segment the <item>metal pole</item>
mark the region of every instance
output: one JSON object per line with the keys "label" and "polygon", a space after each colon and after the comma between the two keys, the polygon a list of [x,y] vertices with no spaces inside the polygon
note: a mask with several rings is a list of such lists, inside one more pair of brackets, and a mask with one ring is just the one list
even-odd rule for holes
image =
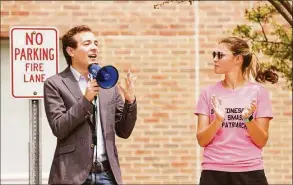
{"label": "metal pole", "polygon": [[[195,27],[194,29],[195,33],[194,37],[195,41],[195,98],[196,96],[195,101],[198,102],[198,100],[200,92],[200,75],[199,77],[200,71],[199,50],[199,20],[200,22],[199,15],[199,1],[195,1],[194,6],[194,13],[195,21],[194,23]],[[201,155],[201,148],[196,142],[195,147],[196,162],[195,167],[195,184],[199,184],[201,171],[201,161],[200,163]],[[197,121],[195,123],[197,128]]]}
{"label": "metal pole", "polygon": [[29,101],[30,119],[30,123],[29,138],[30,136],[29,145],[29,184],[41,184],[41,170],[40,149],[40,117],[39,104],[39,100],[34,99],[30,99]]}

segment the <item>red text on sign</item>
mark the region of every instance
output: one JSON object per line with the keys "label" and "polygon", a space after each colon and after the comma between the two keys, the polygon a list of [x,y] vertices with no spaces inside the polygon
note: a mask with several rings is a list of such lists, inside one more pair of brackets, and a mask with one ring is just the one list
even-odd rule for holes
{"label": "red text on sign", "polygon": [[32,71],[44,71],[43,64],[44,63],[26,63],[25,66],[25,71],[29,71],[27,70]]}
{"label": "red text on sign", "polygon": [[41,33],[37,33],[33,32],[29,35],[30,34],[26,33],[26,45],[28,45],[29,43],[27,42],[31,42],[30,43],[30,45],[34,45],[33,41],[35,40],[38,45],[41,45],[43,42],[43,35]]}
{"label": "red text on sign", "polygon": [[45,74],[24,74],[24,82],[44,82],[45,80]]}
{"label": "red text on sign", "polygon": [[[44,82],[45,78],[45,74],[24,74],[24,82]],[[26,63],[25,66],[25,71],[28,72],[28,71],[33,72],[43,72],[44,70],[44,64],[42,63]]]}
{"label": "red text on sign", "polygon": [[54,60],[55,58],[55,52],[53,48],[15,48],[15,60],[27,60],[25,61],[32,60]]}

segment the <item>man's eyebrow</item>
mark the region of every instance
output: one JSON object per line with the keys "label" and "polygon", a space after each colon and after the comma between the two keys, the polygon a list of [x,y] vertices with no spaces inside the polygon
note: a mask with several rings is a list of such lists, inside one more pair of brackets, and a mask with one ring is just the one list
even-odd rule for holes
{"label": "man's eyebrow", "polygon": [[[92,42],[92,40],[91,40],[87,39],[89,40],[85,40],[82,42]],[[99,43],[99,41],[97,40],[95,40],[93,41]]]}
{"label": "man's eyebrow", "polygon": [[[89,42],[93,42],[91,40],[86,40],[81,43]],[[94,40],[94,43],[98,43],[97,44],[99,43],[98,40]]]}

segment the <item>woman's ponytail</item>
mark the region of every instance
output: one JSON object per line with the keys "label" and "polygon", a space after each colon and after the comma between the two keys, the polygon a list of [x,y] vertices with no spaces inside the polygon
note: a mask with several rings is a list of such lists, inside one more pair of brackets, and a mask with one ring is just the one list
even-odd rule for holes
{"label": "woman's ponytail", "polygon": [[270,82],[273,84],[278,82],[278,75],[272,71],[268,69],[264,69],[259,62],[257,58],[254,53],[250,52],[249,53],[249,54],[245,56],[243,56],[243,63],[242,67],[244,74],[248,80],[251,76],[258,82],[263,83],[266,81]]}

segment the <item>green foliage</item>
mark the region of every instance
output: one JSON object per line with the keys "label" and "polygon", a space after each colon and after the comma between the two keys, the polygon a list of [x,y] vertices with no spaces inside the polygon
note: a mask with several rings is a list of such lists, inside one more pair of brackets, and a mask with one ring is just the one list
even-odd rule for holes
{"label": "green foliage", "polygon": [[[260,53],[269,58],[268,61],[261,62],[265,69],[269,69],[278,73],[287,80],[288,86],[292,88],[292,48],[293,44],[292,39],[292,27],[288,24],[290,26],[282,25],[278,24],[274,18],[280,13],[270,4],[261,5],[260,4],[255,8],[245,11],[245,18],[253,25],[239,25],[232,31],[233,35],[238,36],[246,40],[250,41],[252,49],[255,54]],[[269,31],[264,28],[269,28]]]}

